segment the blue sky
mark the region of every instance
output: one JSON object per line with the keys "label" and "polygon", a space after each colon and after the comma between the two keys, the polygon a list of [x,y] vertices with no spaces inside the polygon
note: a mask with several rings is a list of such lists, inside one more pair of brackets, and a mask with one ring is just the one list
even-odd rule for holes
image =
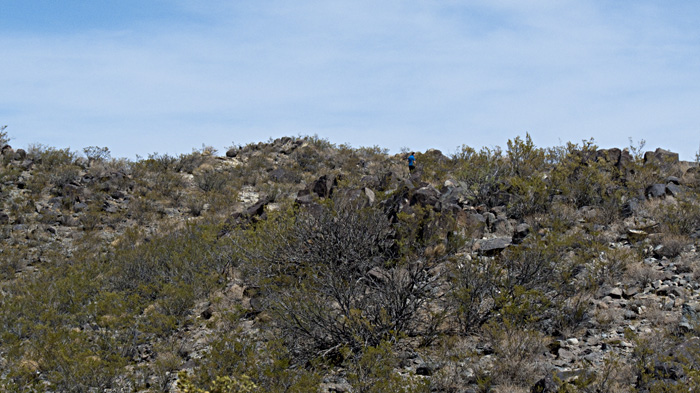
{"label": "blue sky", "polygon": [[648,151],[660,146],[680,153],[682,159],[693,160],[700,146],[700,2],[681,1],[459,0],[429,1],[313,1],[61,0],[3,0],[0,5],[0,124],[6,124],[15,148],[37,143],[80,151],[87,146],[109,146],[113,156],[133,158],[151,153],[181,154],[210,144],[223,152],[227,146],[289,135],[317,135],[338,144],[385,147],[396,153],[403,147],[421,152],[431,147],[453,154],[462,143],[476,148],[505,146],[508,139],[529,133],[537,146],[554,146],[593,138],[600,147],[626,147],[645,139]]}

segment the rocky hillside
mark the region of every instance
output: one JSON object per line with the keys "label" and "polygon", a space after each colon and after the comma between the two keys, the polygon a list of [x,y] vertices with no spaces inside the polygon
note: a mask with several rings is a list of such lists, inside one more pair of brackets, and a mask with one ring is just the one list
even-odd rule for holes
{"label": "rocky hillside", "polygon": [[382,148],[354,148],[313,137],[286,138],[231,148],[219,157],[211,147],[176,157],[156,154],[134,161],[111,158],[107,148],[89,147],[80,153],[38,145],[16,150],[5,143],[0,160],[0,390],[11,392],[683,392],[700,390],[700,256],[696,247],[700,233],[700,176],[696,163],[678,161],[678,155],[661,149],[598,149],[593,142],[538,149],[528,136],[509,141],[505,150],[462,148],[450,158],[435,150],[416,153],[417,171],[409,173],[405,154],[390,155]]}

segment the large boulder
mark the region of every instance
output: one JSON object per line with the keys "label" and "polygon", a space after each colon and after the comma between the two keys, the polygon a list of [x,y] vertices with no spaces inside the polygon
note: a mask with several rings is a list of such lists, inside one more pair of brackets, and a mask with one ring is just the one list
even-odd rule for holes
{"label": "large boulder", "polygon": [[448,181],[442,191],[440,198],[440,204],[454,204],[462,206],[466,206],[468,203],[468,186],[462,182],[458,182]]}
{"label": "large boulder", "polygon": [[230,158],[234,158],[235,157],[239,154],[241,148],[233,146],[226,151],[226,157]]}
{"label": "large boulder", "polygon": [[409,190],[408,186],[404,185],[393,193],[386,199],[381,203],[382,209],[391,222],[396,222],[398,213],[405,211],[409,208],[410,204],[409,198]]}
{"label": "large boulder", "polygon": [[265,207],[272,202],[273,202],[274,198],[270,196],[261,196],[257,201],[250,206],[244,209],[237,211],[233,213],[233,219],[238,220],[238,219],[249,220],[256,220],[260,217],[264,218],[265,212]]}
{"label": "large boulder", "polygon": [[661,148],[657,148],[654,152],[649,151],[644,153],[644,164],[653,163],[663,165],[669,165],[678,164],[679,160],[679,154]]}
{"label": "large boulder", "polygon": [[428,185],[420,188],[416,190],[412,193],[411,200],[411,204],[418,204],[422,206],[434,206],[438,203],[440,196],[439,191],[432,186]]}
{"label": "large boulder", "polygon": [[610,149],[601,149],[596,152],[596,159],[599,161],[603,161],[615,166],[618,166],[620,162],[622,151],[618,148],[612,148]]}
{"label": "large boulder", "polygon": [[661,198],[665,196],[666,194],[666,185],[664,184],[654,184],[650,186],[648,186],[645,190],[645,196],[650,199],[653,198]]}
{"label": "large boulder", "polygon": [[335,193],[333,199],[338,203],[342,205],[349,205],[358,208],[362,208],[374,205],[376,198],[374,192],[370,189],[365,187],[361,189],[352,189],[342,190]]}
{"label": "large boulder", "polygon": [[321,198],[327,198],[331,196],[335,187],[337,186],[337,180],[334,176],[324,175],[315,181],[310,184],[309,190],[317,195]]}
{"label": "large boulder", "polygon": [[474,250],[484,255],[491,255],[499,253],[506,248],[512,244],[512,237],[505,236],[507,237],[499,237],[488,239],[482,239],[477,241],[474,245]]}
{"label": "large boulder", "polygon": [[678,153],[671,152],[660,148],[658,148],[653,152],[646,152],[644,155],[644,165],[651,164],[665,172],[680,175],[681,175],[681,168],[679,164],[679,157]]}
{"label": "large boulder", "polygon": [[[401,177],[392,171],[387,171],[389,172],[384,173],[379,180],[379,184],[376,189],[380,191],[384,191],[392,189],[398,186]],[[371,187],[369,184],[366,186]]]}
{"label": "large boulder", "polygon": [[10,157],[14,156],[14,149],[8,144],[9,145],[5,145],[0,148],[0,153],[1,155],[5,155]]}

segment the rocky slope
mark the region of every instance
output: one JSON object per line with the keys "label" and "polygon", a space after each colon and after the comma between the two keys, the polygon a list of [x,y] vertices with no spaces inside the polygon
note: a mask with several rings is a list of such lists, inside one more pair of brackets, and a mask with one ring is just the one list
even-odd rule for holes
{"label": "rocky slope", "polygon": [[[244,391],[240,381],[253,381],[247,388],[262,391],[430,391],[449,392],[504,391],[662,391],[697,387],[700,347],[697,332],[700,304],[700,256],[696,247],[700,228],[697,167],[668,151],[600,150],[590,143],[547,150],[516,137],[504,152],[466,148],[451,158],[435,150],[416,154],[419,171],[409,175],[403,153],[391,156],[381,149],[335,146],[316,137],[286,138],[230,149],[221,157],[208,147],[180,157],[154,156],[134,162],[110,159],[105,149],[86,150],[86,159],[66,149],[3,147],[0,224],[2,232],[0,386],[9,391],[195,391],[226,375],[238,384],[219,391]],[[324,330],[312,331],[304,320],[315,307],[328,313]],[[344,314],[342,301],[324,297],[326,287],[348,291],[352,306]],[[385,316],[393,293],[405,294],[399,309],[411,308],[411,314]],[[321,265],[312,265],[314,252],[353,262],[350,267],[319,257]],[[367,286],[325,285],[350,276]],[[308,311],[292,307],[310,301]],[[378,244],[362,243],[369,233]],[[279,278],[305,283],[302,288]]]}

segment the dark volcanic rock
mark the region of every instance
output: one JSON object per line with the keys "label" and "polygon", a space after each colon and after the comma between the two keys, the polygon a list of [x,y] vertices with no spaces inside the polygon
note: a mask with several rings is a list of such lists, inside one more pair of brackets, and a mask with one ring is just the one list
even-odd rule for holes
{"label": "dark volcanic rock", "polygon": [[337,179],[333,176],[323,175],[315,181],[310,185],[309,190],[317,195],[322,198],[327,198],[331,196],[335,187],[337,186]]}
{"label": "dark volcanic rock", "polygon": [[681,189],[680,186],[674,183],[668,183],[666,186],[666,190],[667,194],[677,197],[681,193]]}
{"label": "dark volcanic rock", "polygon": [[440,194],[438,190],[431,186],[426,186],[414,191],[411,197],[411,204],[418,204],[424,206],[435,206],[439,199]]}
{"label": "dark volcanic rock", "polygon": [[226,153],[226,156],[230,158],[236,157],[239,153],[240,149],[236,147],[231,147],[233,148],[228,149]]}
{"label": "dark volcanic rock", "polygon": [[678,164],[679,160],[679,154],[661,148],[657,148],[654,152],[649,151],[644,154],[644,164],[653,163],[659,165],[662,167],[667,167],[671,165]]}

